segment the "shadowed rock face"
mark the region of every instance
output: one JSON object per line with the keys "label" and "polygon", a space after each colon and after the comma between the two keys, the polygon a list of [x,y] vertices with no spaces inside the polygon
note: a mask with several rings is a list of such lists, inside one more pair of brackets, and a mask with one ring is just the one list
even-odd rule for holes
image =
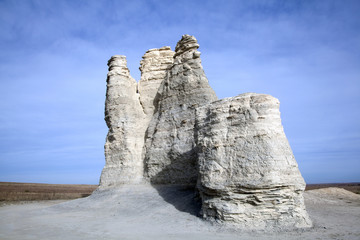
{"label": "shadowed rock face", "polygon": [[196,145],[194,136],[195,108],[218,99],[209,85],[201,64],[200,53],[196,50],[199,46],[194,36],[184,35],[177,45],[173,63],[160,87],[158,94],[158,102],[157,111],[150,122],[147,134],[146,142],[145,169],[146,174],[152,183],[161,184],[167,184],[171,183],[180,184],[191,184],[195,185],[197,177],[197,160]]}
{"label": "shadowed rock face", "polygon": [[125,56],[114,55],[108,62],[109,68],[105,109],[105,119],[109,129],[105,146],[106,163],[100,179],[100,187],[147,182],[154,184],[176,184],[189,185],[194,188],[196,184],[202,201],[202,216],[208,220],[232,224],[238,227],[255,228],[260,229],[276,227],[284,228],[309,227],[311,223],[306,212],[302,196],[305,185],[282,127],[279,109],[279,101],[269,95],[249,93],[217,101],[215,93],[210,87],[201,64],[199,46],[194,36],[184,35],[177,44],[174,52],[168,47],[148,50],[140,63],[141,77],[139,84],[131,77],[127,68]]}
{"label": "shadowed rock face", "polygon": [[279,101],[270,95],[247,93],[236,97],[224,99],[199,108],[196,115],[197,142],[199,151],[199,176],[198,187],[202,200],[202,214],[205,219],[229,222],[245,227],[256,228],[262,228],[272,226],[282,226],[309,227],[311,223],[306,212],[302,193],[305,188],[305,183],[300,173],[296,162],[282,127],[279,109]]}

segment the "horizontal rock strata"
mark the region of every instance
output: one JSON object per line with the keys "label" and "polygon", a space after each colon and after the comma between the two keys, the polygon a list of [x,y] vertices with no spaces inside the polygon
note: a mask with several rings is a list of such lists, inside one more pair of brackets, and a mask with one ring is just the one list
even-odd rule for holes
{"label": "horizontal rock strata", "polygon": [[[161,84],[164,80],[168,69],[172,66],[174,53],[170,47],[163,47],[159,49],[151,49],[146,52],[142,58],[143,58],[140,63],[141,78],[138,85],[138,89],[140,94],[140,100],[143,107],[149,123],[152,118],[157,107],[158,99],[157,93]],[[148,123],[145,124],[148,125]]]}
{"label": "horizontal rock strata", "polygon": [[196,113],[197,142],[199,151],[199,176],[198,187],[202,200],[202,215],[206,219],[230,223],[244,227],[251,228],[286,227],[309,227],[311,223],[305,210],[302,193],[305,187],[305,183],[300,173],[296,162],[282,127],[279,109],[279,102],[276,98],[262,94],[247,93],[231,98],[224,99],[199,108]]}

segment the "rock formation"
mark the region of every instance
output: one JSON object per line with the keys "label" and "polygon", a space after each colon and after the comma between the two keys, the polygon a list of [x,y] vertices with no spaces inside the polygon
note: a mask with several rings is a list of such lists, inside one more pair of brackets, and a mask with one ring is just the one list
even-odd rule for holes
{"label": "rock formation", "polygon": [[109,61],[105,114],[105,119],[109,129],[105,146],[106,163],[101,176],[100,187],[107,187],[112,185],[141,183],[164,184],[186,184],[197,188],[202,201],[202,216],[209,220],[233,224],[239,227],[263,228],[272,227],[307,227],[312,225],[306,213],[302,195],[305,184],[282,128],[278,100],[268,95],[250,93],[217,101],[215,93],[210,87],[201,64],[199,46],[194,36],[184,35],[177,44],[174,52],[168,47],[146,51],[141,62],[141,78],[138,84],[130,75],[126,65],[126,56],[113,56]]}
{"label": "rock formation", "polygon": [[199,163],[199,178],[198,187],[202,200],[202,214],[205,219],[224,221],[240,225],[247,228],[263,228],[267,226],[286,226],[304,227],[309,226],[310,222],[305,209],[302,193],[305,188],[305,183],[300,173],[296,162],[282,127],[279,109],[279,101],[270,95],[247,93],[238,96],[217,101],[202,107],[197,108],[196,122]]}
{"label": "rock formation", "polygon": [[146,139],[145,172],[152,183],[160,184],[166,184],[170,183],[179,184],[195,184],[197,179],[197,154],[195,149],[196,145],[194,136],[195,110],[197,106],[202,105],[217,100],[215,93],[210,87],[202,67],[200,58],[200,54],[197,50],[199,46],[195,38],[188,35],[184,35],[175,48],[174,63],[168,71],[158,93],[158,102],[157,111],[150,122]]}
{"label": "rock formation", "polygon": [[139,100],[139,95],[137,92],[137,83],[130,75],[127,65],[126,56],[115,55],[108,61],[109,71],[107,77],[107,87],[105,107],[105,120],[109,129],[105,145],[105,150],[106,164],[101,174],[100,183],[101,186],[106,186],[125,183],[137,183],[142,181],[143,177],[143,167],[142,150],[144,143],[144,137],[146,128],[142,124],[145,114]]}
{"label": "rock formation", "polygon": [[140,79],[138,88],[140,95],[140,100],[147,118],[147,123],[144,125],[148,125],[148,123],[152,118],[157,106],[158,98],[157,93],[161,84],[165,78],[167,70],[172,66],[174,53],[170,47],[163,47],[159,49],[151,49],[146,52],[142,58],[143,58],[140,63],[141,79]]}
{"label": "rock formation", "polygon": [[145,134],[150,120],[151,120],[157,105],[157,96],[158,89],[165,77],[167,69],[172,65],[174,52],[168,47],[164,47],[159,49],[152,49],[146,52],[143,57],[140,68],[142,74],[139,84],[131,77],[127,65],[126,57],[117,55],[113,56],[108,62],[109,70],[107,80],[107,88],[105,108],[105,120],[109,129],[108,135],[106,140],[105,149],[106,164],[103,170],[100,181],[100,186],[108,186],[127,183],[139,183],[143,182],[144,170],[143,150]]}

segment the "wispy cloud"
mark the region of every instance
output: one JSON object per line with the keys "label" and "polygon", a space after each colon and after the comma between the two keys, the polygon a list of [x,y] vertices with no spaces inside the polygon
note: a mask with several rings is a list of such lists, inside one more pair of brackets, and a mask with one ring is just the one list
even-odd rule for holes
{"label": "wispy cloud", "polygon": [[[105,94],[106,62],[111,55],[126,54],[131,73],[136,79],[140,79],[139,62],[146,49],[170,45],[173,49],[182,34],[194,34],[198,39],[201,47],[203,66],[211,84],[220,98],[251,91],[271,94],[280,99],[283,124],[304,176],[309,181],[327,181],[337,166],[342,170],[333,181],[346,181],[354,178],[349,176],[360,175],[356,163],[360,162],[359,155],[356,149],[360,149],[358,138],[360,134],[360,45],[360,34],[359,1],[222,1],[107,1],[0,1],[0,124],[0,165],[9,180],[15,180],[19,172],[12,163],[39,166],[48,162],[48,169],[42,168],[37,173],[44,176],[50,171],[56,172],[71,166],[80,171],[87,161],[92,161],[94,167],[91,171],[100,172],[104,162],[102,146],[106,135],[106,127],[103,120]],[[314,166],[327,165],[327,159],[331,159],[331,167],[318,174],[313,171]],[[61,174],[54,174],[53,182],[62,181]],[[68,174],[65,178],[79,180],[75,175]],[[30,172],[23,168],[21,173],[33,177]]]}

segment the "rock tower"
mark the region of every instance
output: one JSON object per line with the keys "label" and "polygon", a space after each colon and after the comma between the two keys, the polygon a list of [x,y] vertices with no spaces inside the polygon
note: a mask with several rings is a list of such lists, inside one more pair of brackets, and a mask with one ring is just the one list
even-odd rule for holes
{"label": "rock tower", "polygon": [[151,182],[157,184],[195,184],[197,180],[197,157],[194,126],[195,124],[195,108],[218,99],[209,85],[201,64],[200,54],[197,50],[199,46],[195,38],[185,34],[175,47],[174,63],[169,69],[158,92],[158,96],[157,111],[150,122],[146,138],[146,142],[145,169],[146,175]]}
{"label": "rock tower", "polygon": [[300,173],[296,162],[282,127],[279,109],[279,101],[270,95],[251,93],[246,93],[235,97],[223,99],[198,108],[196,113],[196,122],[198,151],[199,175],[198,187],[202,200],[202,214],[205,219],[223,221],[241,225],[247,228],[262,228],[279,225],[283,227],[308,227],[311,223],[306,212],[302,194],[305,188],[305,183]]}
{"label": "rock tower", "polygon": [[194,36],[184,35],[177,44],[174,53],[169,47],[147,50],[140,63],[141,78],[138,84],[130,75],[125,56],[114,55],[108,62],[109,70],[107,78],[107,88],[105,110],[105,119],[109,129],[105,146],[106,163],[101,176],[100,187],[118,186],[124,184],[138,184],[142,183],[161,184],[184,184],[196,187],[202,201],[201,215],[205,219],[239,227],[262,229],[277,227],[294,228],[310,227],[311,223],[306,212],[302,194],[306,187],[282,127],[279,109],[279,101],[274,97],[262,94],[248,93],[231,98],[218,100],[207,79],[201,64],[199,45]]}
{"label": "rock tower", "polygon": [[127,65],[126,56],[115,55],[108,61],[109,71],[107,77],[107,87],[105,107],[105,120],[109,129],[106,140],[105,147],[106,164],[102,172],[100,180],[100,185],[105,186],[128,183],[138,183],[142,181],[143,177],[143,168],[142,151],[144,143],[145,128],[142,123],[146,116],[140,103],[139,99],[139,95],[137,91],[137,83],[130,75]]}

